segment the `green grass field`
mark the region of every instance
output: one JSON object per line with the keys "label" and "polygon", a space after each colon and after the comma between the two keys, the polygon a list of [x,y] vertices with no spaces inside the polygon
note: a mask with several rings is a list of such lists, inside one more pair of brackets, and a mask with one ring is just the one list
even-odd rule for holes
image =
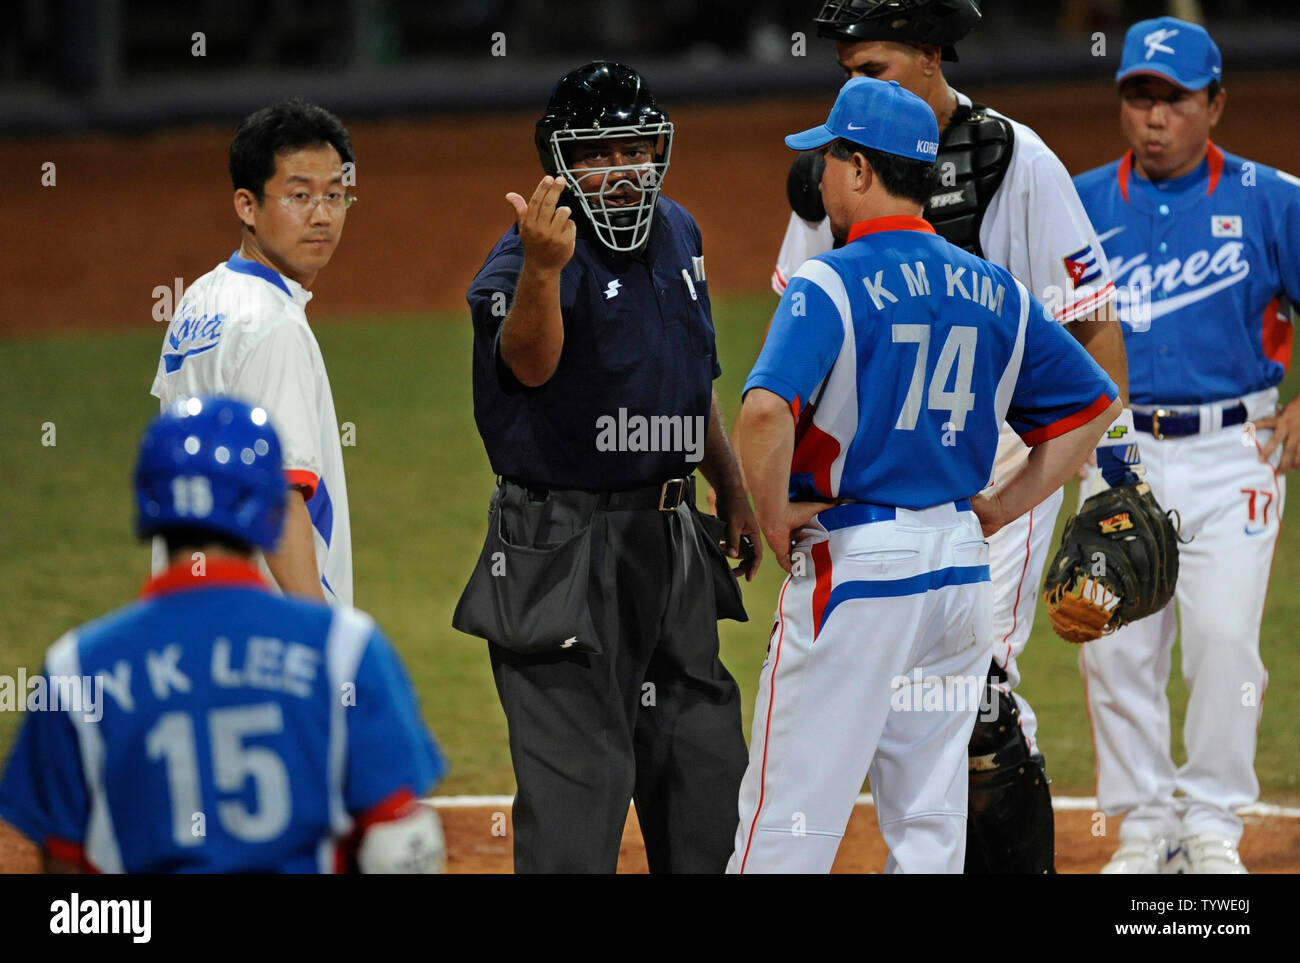
{"label": "green grass field", "polygon": [[[493,686],[484,643],[451,630],[451,612],[480,548],[493,478],[473,424],[470,385],[470,329],[467,319],[389,318],[327,325],[317,331],[330,372],[340,422],[352,422],[356,447],[344,448],[352,512],[357,605],[375,615],[406,658],[427,718],[453,764],[440,793],[507,793],[513,790],[504,721]],[[132,540],[129,476],[139,434],[157,408],[149,392],[163,331],[157,326],[119,333],[0,340],[0,482],[5,516],[0,531],[0,673],[38,672],[44,649],[65,630],[130,600],[148,571],[148,552]],[[1259,737],[1257,766],[1264,799],[1292,803],[1300,800],[1300,657],[1294,636],[1300,623],[1300,600],[1291,589],[1300,574],[1300,533],[1288,525],[1277,551],[1261,643],[1271,679]],[[1093,760],[1076,649],[1053,635],[1041,614],[1023,662],[1022,690],[1040,715],[1040,737],[1058,793],[1092,794]],[[722,622],[723,659],[741,684],[748,722],[779,583],[779,569],[770,563],[746,592],[750,623]],[[773,302],[768,295],[718,302],[714,308],[724,373],[718,392],[730,421]],[[6,755],[22,716],[0,711],[0,756]],[[1175,733],[1181,733],[1185,688],[1177,671],[1170,687]],[[1300,386],[1299,376],[1283,386],[1288,399]]]}

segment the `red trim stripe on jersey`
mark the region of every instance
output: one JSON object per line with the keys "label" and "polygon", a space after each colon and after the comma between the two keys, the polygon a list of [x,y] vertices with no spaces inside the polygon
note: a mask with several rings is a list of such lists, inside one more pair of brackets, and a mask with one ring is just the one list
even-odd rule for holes
{"label": "red trim stripe on jersey", "polygon": [[270,586],[253,563],[242,560],[215,558],[205,560],[197,573],[198,563],[185,559],[177,562],[160,574],[146,581],[139,592],[141,599],[196,588],[243,586],[255,587],[269,590]]}
{"label": "red trim stripe on jersey", "polygon": [[1130,179],[1133,167],[1134,155],[1131,149],[1125,153],[1121,160],[1117,172],[1117,176],[1120,193],[1125,203],[1129,203],[1129,187]]}
{"label": "red trim stripe on jersey", "polygon": [[1053,423],[1033,430],[1020,437],[1027,446],[1032,447],[1064,434],[1092,420],[1108,408],[1114,400],[1104,391],[1096,400],[1086,407]]}
{"label": "red trim stripe on jersey", "polygon": [[415,795],[409,788],[403,787],[395,791],[356,817],[356,828],[361,832],[378,823],[404,818],[413,812],[415,806],[419,805]]}
{"label": "red trim stripe on jersey", "polygon": [[1115,287],[1113,282],[1108,282],[1104,288],[1086,297],[1063,309],[1055,316],[1060,323],[1067,323],[1094,311],[1099,307],[1115,298]]}
{"label": "red trim stripe on jersey", "polygon": [[1284,311],[1280,297],[1275,297],[1266,307],[1263,318],[1262,337],[1264,353],[1269,359],[1282,365],[1287,371],[1291,359],[1294,333],[1294,328]]}
{"label": "red trim stripe on jersey", "polygon": [[319,477],[314,473],[304,470],[285,470],[285,477],[288,486],[302,488],[304,500],[308,500],[314,495],[319,483]]}
{"label": "red trim stripe on jersey", "polygon": [[83,873],[92,874],[99,874],[100,870],[87,859],[83,846],[79,843],[53,836],[47,836],[42,847],[45,854],[49,857],[67,864],[78,867]]}
{"label": "red trim stripe on jersey", "polygon": [[[1207,156],[1209,167],[1209,175],[1207,187],[1207,196],[1212,195],[1217,188],[1225,165],[1225,156],[1221,149],[1211,141],[1207,141]],[[1129,185],[1134,166],[1134,153],[1130,148],[1121,159],[1117,172],[1117,176],[1120,192],[1125,203],[1129,203]]]}
{"label": "red trim stripe on jersey", "polygon": [[886,231],[909,230],[935,234],[933,226],[922,217],[905,215],[893,215],[879,217],[856,223],[851,227],[846,243],[850,243],[866,235]]}
{"label": "red trim stripe on jersey", "polygon": [[795,444],[791,468],[792,474],[807,474],[812,476],[816,490],[830,500],[832,496],[831,471],[841,451],[840,441],[832,435],[824,431],[814,423],[815,405],[809,404],[802,408],[802,420],[796,422]]}
{"label": "red trim stripe on jersey", "polygon": [[740,874],[744,874],[756,827],[761,813],[765,795],[766,765],[770,740],[770,732],[775,696],[775,688],[776,674],[779,667],[784,630],[784,596],[793,578],[788,576],[782,587],[778,603],[778,633],[776,649],[769,684],[769,701],[764,728],[763,751],[760,766],[760,777],[759,798],[748,835],[740,868]]}
{"label": "red trim stripe on jersey", "polygon": [[827,540],[812,545],[812,559],[816,574],[816,582],[813,594],[813,642],[817,638],[821,630],[825,611],[832,593],[832,561]]}
{"label": "red trim stripe on jersey", "polygon": [[783,275],[778,266],[774,269],[772,277],[773,284],[779,293],[783,293],[788,283],[787,279]]}
{"label": "red trim stripe on jersey", "polygon": [[1207,155],[1209,166],[1209,180],[1207,188],[1207,196],[1212,195],[1218,186],[1225,164],[1225,158],[1223,152],[1211,141],[1207,141],[1208,146]]}

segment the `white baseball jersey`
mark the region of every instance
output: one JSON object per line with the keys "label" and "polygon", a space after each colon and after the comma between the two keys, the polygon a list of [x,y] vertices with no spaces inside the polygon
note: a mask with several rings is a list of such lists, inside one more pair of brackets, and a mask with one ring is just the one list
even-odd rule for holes
{"label": "white baseball jersey", "polygon": [[[223,394],[265,407],[281,441],[287,482],[302,487],[313,526],[317,565],[326,597],[333,604],[353,604],[352,552],[348,503],[339,430],[332,394],[321,351],[304,313],[312,294],[296,282],[263,265],[235,255],[194,282],[185,292],[168,327],[151,393],[159,398],[164,409],[180,399],[199,394]],[[165,555],[155,543],[154,572],[165,568]],[[259,554],[262,571],[270,574]]]}
{"label": "white baseball jersey", "polygon": [[[1032,129],[989,108],[988,115],[1007,119],[1014,129],[1014,146],[1008,169],[981,222],[979,237],[985,259],[1007,269],[1064,324],[1079,319],[1115,297],[1115,289],[1103,250],[1066,168]],[[782,295],[789,280],[807,259],[832,249],[834,241],[828,219],[813,224],[792,213],[772,277],[773,290]],[[999,478],[1027,456],[1027,449],[1006,424],[1002,426],[994,473]],[[971,99],[957,91],[959,105],[971,106]]]}

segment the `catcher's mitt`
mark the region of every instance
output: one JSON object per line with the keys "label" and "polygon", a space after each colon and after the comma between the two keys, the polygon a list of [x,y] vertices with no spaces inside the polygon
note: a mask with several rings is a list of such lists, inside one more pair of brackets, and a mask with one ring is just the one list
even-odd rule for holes
{"label": "catcher's mitt", "polygon": [[1054,629],[1065,640],[1077,643],[1088,642],[1163,608],[1173,596],[1178,574],[1178,532],[1168,513],[1161,509],[1145,482],[1109,488],[1086,499],[1078,515],[1069,520],[1045,581],[1044,596]]}

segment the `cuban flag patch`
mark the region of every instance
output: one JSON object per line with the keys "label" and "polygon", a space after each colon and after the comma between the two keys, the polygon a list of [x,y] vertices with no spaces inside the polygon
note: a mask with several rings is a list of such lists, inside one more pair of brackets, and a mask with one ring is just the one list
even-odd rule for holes
{"label": "cuban flag patch", "polygon": [[1212,237],[1241,238],[1243,234],[1242,216],[1238,215],[1214,215],[1212,219]]}
{"label": "cuban flag patch", "polygon": [[1090,245],[1063,258],[1063,262],[1066,270],[1076,288],[1082,285],[1088,284],[1100,278],[1101,274],[1095,254]]}

